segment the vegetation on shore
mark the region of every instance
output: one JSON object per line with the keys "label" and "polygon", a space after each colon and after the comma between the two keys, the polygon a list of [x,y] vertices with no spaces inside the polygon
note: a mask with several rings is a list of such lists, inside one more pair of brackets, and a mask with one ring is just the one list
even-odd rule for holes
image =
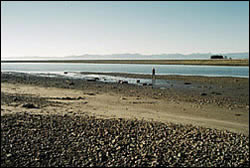
{"label": "vegetation on shore", "polygon": [[180,65],[208,65],[227,66],[249,66],[249,60],[247,59],[232,59],[234,60],[226,59],[222,59],[214,60],[208,59],[206,60],[1,60],[1,63],[90,63],[109,64],[158,64],[165,65],[163,64]]}

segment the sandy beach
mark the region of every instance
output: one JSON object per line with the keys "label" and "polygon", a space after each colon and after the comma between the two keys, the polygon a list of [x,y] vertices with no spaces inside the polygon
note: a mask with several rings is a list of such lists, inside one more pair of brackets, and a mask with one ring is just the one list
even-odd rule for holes
{"label": "sandy beach", "polygon": [[[30,116],[36,115],[43,116],[80,117],[94,117],[96,121],[98,119],[107,121],[111,120],[142,121],[152,123],[157,123],[178,125],[182,125],[182,128],[196,128],[213,130],[221,135],[221,132],[232,134],[236,137],[246,137],[248,143],[249,129],[249,80],[242,78],[227,78],[205,77],[175,76],[158,76],[157,79],[164,79],[177,81],[178,87],[173,85],[166,89],[154,89],[150,86],[141,86],[129,84],[106,83],[95,81],[85,81],[78,79],[71,79],[40,77],[24,74],[13,74],[1,73],[1,117],[7,117],[22,114]],[[135,78],[141,77],[150,79],[150,75],[114,74],[109,75],[130,77]],[[236,166],[245,165],[247,160],[241,159],[242,163],[235,163]],[[7,163],[8,158],[2,155],[0,156],[6,161],[4,165],[12,165]],[[211,165],[225,165],[229,166],[231,163],[219,164],[211,162]],[[190,163],[185,165],[201,166],[201,163],[193,164]],[[167,164],[167,162],[155,165]]]}

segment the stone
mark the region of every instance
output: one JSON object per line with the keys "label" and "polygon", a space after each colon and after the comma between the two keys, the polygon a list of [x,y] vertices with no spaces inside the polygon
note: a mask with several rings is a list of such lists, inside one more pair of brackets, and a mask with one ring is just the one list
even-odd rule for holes
{"label": "stone", "polygon": [[121,84],[128,84],[128,81],[122,81]]}
{"label": "stone", "polygon": [[190,85],[192,83],[187,82],[183,83],[186,85]]}
{"label": "stone", "polygon": [[10,157],[12,156],[12,154],[8,154],[5,156]]}
{"label": "stone", "polygon": [[86,80],[90,82],[94,82],[98,79],[94,78],[90,78]]}
{"label": "stone", "polygon": [[127,98],[123,97],[119,98],[122,100],[127,100]]}
{"label": "stone", "polygon": [[204,96],[208,95],[206,94],[208,93],[202,93],[199,95]]}
{"label": "stone", "polygon": [[63,97],[60,99],[65,100],[75,100],[73,98],[69,97]]}
{"label": "stone", "polygon": [[29,108],[39,108],[35,106],[35,105],[31,103],[26,103],[28,104],[23,104],[22,107]]}
{"label": "stone", "polygon": [[88,95],[93,96],[97,94],[94,93],[85,93]]}
{"label": "stone", "polygon": [[77,98],[77,100],[86,99],[80,96]]}

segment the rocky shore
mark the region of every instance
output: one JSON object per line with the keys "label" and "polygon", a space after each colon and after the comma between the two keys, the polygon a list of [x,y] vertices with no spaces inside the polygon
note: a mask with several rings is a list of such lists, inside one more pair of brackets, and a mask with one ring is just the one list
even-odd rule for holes
{"label": "rocky shore", "polygon": [[112,167],[117,166],[128,167],[141,166],[145,167],[158,166],[183,167],[249,167],[249,137],[225,131],[221,131],[188,125],[165,124],[157,122],[148,122],[140,120],[110,119],[98,119],[94,117],[84,116],[85,117],[74,116],[34,115],[26,113],[1,116],[1,167],[23,167],[46,167],[55,166],[78,167],[85,167],[99,166]]}
{"label": "rocky shore", "polygon": [[[75,167],[90,167],[94,166],[105,167],[121,166],[126,167],[146,167],[159,166],[182,167],[249,167],[249,135],[236,133],[226,130],[215,129],[187,124],[178,124],[170,122],[164,122],[122,118],[118,117],[102,118],[87,114],[87,111],[97,112],[114,109],[114,114],[118,114],[125,105],[124,114],[130,115],[129,111],[137,108],[138,113],[144,112],[142,116],[146,116],[145,110],[152,107],[154,116],[161,113],[155,113],[155,109],[161,111],[160,107],[162,102],[163,114],[176,109],[175,115],[186,114],[185,108],[181,113],[182,106],[188,109],[185,103],[190,103],[192,107],[188,113],[198,109],[194,116],[202,112],[206,116],[213,112],[218,119],[227,115],[229,119],[236,116],[235,120],[222,120],[222,123],[234,123],[242,128],[237,121],[245,121],[249,108],[248,79],[215,79],[207,78],[199,79],[190,77],[176,78],[172,80],[179,80],[185,85],[194,85],[202,87],[193,89],[187,88],[153,89],[149,86],[140,86],[128,84],[106,83],[95,81],[84,81],[79,79],[40,77],[27,74],[17,73],[12,74],[1,73],[1,85],[5,90],[1,92],[1,166],[6,167],[52,167],[56,166]],[[105,96],[116,95],[122,97],[111,102],[107,101],[110,97]],[[47,94],[31,90],[31,88],[49,90]],[[212,110],[204,113],[205,104],[212,105]],[[98,100],[110,103],[103,106],[96,104]],[[167,106],[163,106],[168,102],[173,102],[173,108],[169,111],[171,103]],[[114,104],[118,104],[117,112]],[[213,109],[219,110],[217,114]],[[50,113],[53,109],[56,113]],[[54,88],[59,88],[56,92]]]}

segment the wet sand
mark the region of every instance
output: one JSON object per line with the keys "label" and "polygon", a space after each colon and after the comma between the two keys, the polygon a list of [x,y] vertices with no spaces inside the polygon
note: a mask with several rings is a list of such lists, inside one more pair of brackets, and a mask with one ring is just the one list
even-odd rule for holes
{"label": "wet sand", "polygon": [[[11,74],[1,73],[1,80],[1,128],[1,144],[4,144],[1,148],[1,166],[59,166],[141,166],[189,166],[193,167],[202,166],[247,166],[249,161],[249,80],[241,78],[220,78],[173,76],[158,76],[157,79],[177,80],[178,86],[173,85],[166,89],[154,89],[150,86],[141,86],[129,84],[107,83],[95,81],[85,81],[78,79],[71,79],[40,77],[24,74]],[[140,77],[151,78],[147,75],[113,74],[136,78]],[[20,137],[25,137],[25,143],[21,143]],[[34,145],[38,147],[32,151]],[[110,132],[104,135],[105,131]]]}

